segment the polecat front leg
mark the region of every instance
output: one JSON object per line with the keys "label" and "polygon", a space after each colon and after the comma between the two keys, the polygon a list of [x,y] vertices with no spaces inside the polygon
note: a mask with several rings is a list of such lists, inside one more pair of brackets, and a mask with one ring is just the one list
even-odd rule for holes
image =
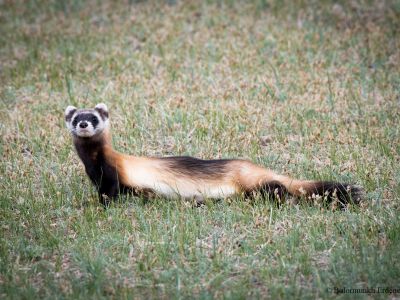
{"label": "polecat front leg", "polygon": [[115,200],[118,196],[120,192],[120,184],[118,178],[117,170],[108,164],[104,163],[99,163],[93,169],[86,168],[87,173],[96,187],[99,195],[99,201],[105,208],[109,206],[111,202]]}
{"label": "polecat front leg", "polygon": [[110,205],[110,203],[116,199],[119,193],[119,184],[117,180],[104,180],[98,188],[99,200],[102,205],[106,208]]}

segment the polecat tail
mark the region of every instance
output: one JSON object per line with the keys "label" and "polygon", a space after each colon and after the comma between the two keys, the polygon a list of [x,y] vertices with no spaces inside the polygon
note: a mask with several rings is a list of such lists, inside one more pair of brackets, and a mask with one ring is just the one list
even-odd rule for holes
{"label": "polecat tail", "polygon": [[[338,204],[343,207],[350,203],[358,204],[361,200],[363,196],[363,192],[362,188],[356,185],[342,183],[330,181],[313,181],[297,180],[286,176],[279,175],[274,178],[276,180],[268,183],[268,191],[273,193],[275,186],[275,191],[278,191],[279,194],[283,194],[285,189],[289,194],[300,197],[311,198],[321,198],[329,203],[334,201],[338,201]],[[283,191],[281,190],[282,184],[284,187]]]}

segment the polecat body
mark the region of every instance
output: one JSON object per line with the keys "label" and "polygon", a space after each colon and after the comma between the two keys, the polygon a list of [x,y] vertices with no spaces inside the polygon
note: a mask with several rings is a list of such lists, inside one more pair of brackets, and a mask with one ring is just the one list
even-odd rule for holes
{"label": "polecat body", "polygon": [[296,180],[286,176],[280,175],[246,160],[236,159],[204,160],[186,156],[157,158],[153,157],[139,157],[122,154],[115,151],[112,146],[109,125],[109,117],[108,110],[105,104],[99,104],[93,109],[78,109],[72,106],[68,106],[65,112],[65,120],[68,128],[72,133],[74,144],[78,154],[85,166],[86,172],[98,190],[101,202],[106,205],[121,192],[130,191],[139,193],[154,194],[170,198],[177,197],[199,201],[208,198],[225,198],[240,194],[251,195],[260,192],[281,200],[286,194],[309,197],[313,195],[320,195],[331,201],[335,199],[343,206],[351,201],[359,202],[361,195],[361,189],[357,186],[333,182]]}

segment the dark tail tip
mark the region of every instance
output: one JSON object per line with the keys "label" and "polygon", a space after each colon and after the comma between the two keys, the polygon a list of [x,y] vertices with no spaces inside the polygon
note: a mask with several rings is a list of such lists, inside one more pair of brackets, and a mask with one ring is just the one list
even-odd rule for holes
{"label": "dark tail tip", "polygon": [[351,203],[359,204],[362,199],[364,194],[363,189],[359,186],[355,185],[336,182],[320,181],[321,182],[315,182],[313,187],[311,189],[307,194],[313,198],[317,198],[320,197],[328,203],[332,203],[337,202],[339,206],[344,207]]}

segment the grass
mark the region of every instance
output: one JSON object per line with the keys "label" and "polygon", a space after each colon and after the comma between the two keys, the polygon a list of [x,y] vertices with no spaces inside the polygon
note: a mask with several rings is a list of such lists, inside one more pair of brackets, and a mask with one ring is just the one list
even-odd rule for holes
{"label": "grass", "polygon": [[[281,298],[391,298],[400,294],[334,294],[333,288],[400,288],[400,213],[400,131],[400,51],[400,6],[398,1],[317,1],[305,2],[255,1],[157,2],[53,1],[28,0],[0,2],[0,151],[2,158],[0,162],[0,297],[8,299],[167,298]],[[104,211],[98,204],[95,193],[74,150],[63,120],[65,106],[93,107],[98,102],[106,102],[110,109],[115,149],[138,155],[189,155],[205,158],[236,157],[247,158],[277,171],[300,178],[329,179],[358,183],[366,190],[366,199],[361,206],[333,212],[320,206],[288,203],[279,207],[261,198],[250,202],[240,199],[208,203],[198,209],[180,200],[155,199],[149,202],[128,196]]]}

